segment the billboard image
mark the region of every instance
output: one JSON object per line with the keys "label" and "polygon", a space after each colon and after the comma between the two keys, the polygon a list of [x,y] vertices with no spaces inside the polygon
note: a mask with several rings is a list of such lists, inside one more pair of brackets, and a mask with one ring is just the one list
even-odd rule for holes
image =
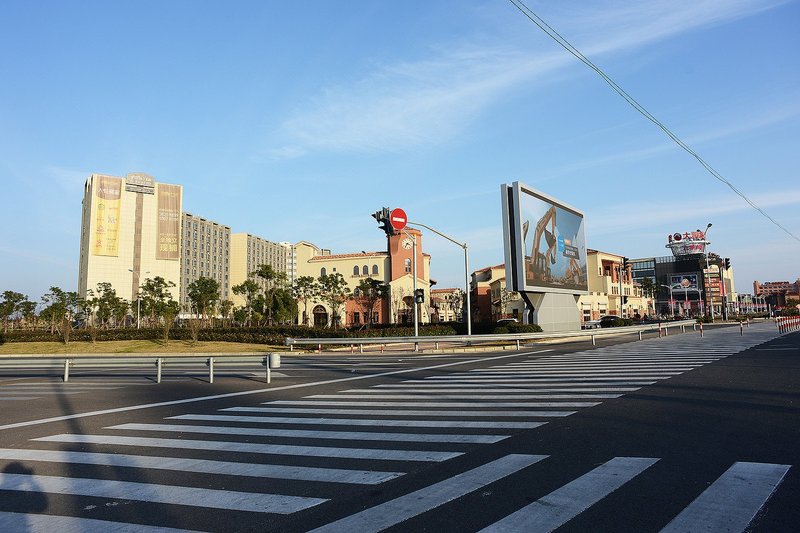
{"label": "billboard image", "polygon": [[515,181],[511,186],[504,186],[504,201],[507,278],[510,270],[512,280],[509,284],[514,291],[539,292],[556,292],[574,294],[588,293],[584,217],[581,212],[547,195]]}
{"label": "billboard image", "polygon": [[695,291],[699,290],[698,281],[698,276],[695,274],[685,274],[683,275],[675,275],[671,276],[670,284],[673,291],[680,290]]}
{"label": "billboard image", "polygon": [[176,185],[158,184],[157,207],[157,240],[156,259],[175,260],[180,260],[179,246],[181,206],[181,187]]}
{"label": "billboard image", "polygon": [[95,190],[96,204],[94,212],[92,243],[92,253],[96,256],[118,256],[119,244],[121,198],[122,179],[109,176],[98,175],[95,181]]}

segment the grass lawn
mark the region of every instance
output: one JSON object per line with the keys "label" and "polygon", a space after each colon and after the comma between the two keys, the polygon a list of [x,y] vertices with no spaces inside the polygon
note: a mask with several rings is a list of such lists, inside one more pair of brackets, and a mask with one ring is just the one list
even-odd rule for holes
{"label": "grass lawn", "polygon": [[274,346],[263,344],[255,344],[220,342],[200,342],[194,343],[184,340],[172,340],[165,346],[161,340],[131,340],[129,341],[107,341],[94,343],[79,341],[71,341],[68,346],[58,342],[33,342],[7,343],[0,345],[0,355],[33,354],[68,354],[119,353],[232,353],[278,351],[283,351],[289,349],[284,346]]}

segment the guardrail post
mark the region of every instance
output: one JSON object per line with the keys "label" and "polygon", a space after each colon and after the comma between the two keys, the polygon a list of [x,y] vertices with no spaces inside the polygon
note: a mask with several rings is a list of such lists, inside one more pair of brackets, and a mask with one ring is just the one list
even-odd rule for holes
{"label": "guardrail post", "polygon": [[414,352],[418,352],[419,350],[419,344],[420,343],[416,342],[414,344]]}
{"label": "guardrail post", "polygon": [[363,349],[364,346],[363,343],[360,343],[359,346],[359,351],[362,355],[364,351],[364,347]]}
{"label": "guardrail post", "polygon": [[744,322],[740,321],[740,336],[743,336],[743,323]]}
{"label": "guardrail post", "polygon": [[639,340],[642,340],[642,332],[640,329],[638,332],[638,336]]}
{"label": "guardrail post", "polygon": [[438,350],[439,348],[439,342],[437,341],[433,344],[435,344],[435,349]]}
{"label": "guardrail post", "polygon": [[209,366],[209,383],[213,385],[214,379],[214,359],[213,357],[209,357],[207,361],[207,365]]}
{"label": "guardrail post", "polygon": [[156,362],[157,372],[157,383],[161,383],[162,379],[162,358],[157,358]]}
{"label": "guardrail post", "polygon": [[682,324],[681,327],[681,333],[685,333],[685,325]]}
{"label": "guardrail post", "polygon": [[518,339],[516,339],[516,349],[519,350],[520,350],[520,340]]}
{"label": "guardrail post", "polygon": [[700,335],[702,339],[704,337],[703,324],[701,321],[700,326]]}
{"label": "guardrail post", "polygon": [[321,353],[321,344],[322,343],[318,344],[318,353]]}
{"label": "guardrail post", "polygon": [[596,337],[593,333],[591,336],[592,345],[595,346],[596,346]]}
{"label": "guardrail post", "polygon": [[658,324],[658,337],[661,338],[662,336],[662,326],[660,321]]}
{"label": "guardrail post", "polygon": [[71,360],[70,359],[66,359],[64,365],[64,376],[63,378],[64,382],[68,382],[69,378],[69,368],[71,364]]}
{"label": "guardrail post", "polygon": [[697,331],[697,324],[696,321],[693,325],[693,331]]}

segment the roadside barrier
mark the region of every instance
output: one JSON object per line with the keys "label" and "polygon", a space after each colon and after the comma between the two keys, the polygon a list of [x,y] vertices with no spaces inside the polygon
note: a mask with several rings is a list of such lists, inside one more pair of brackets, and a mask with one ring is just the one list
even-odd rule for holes
{"label": "roadside barrier", "polygon": [[792,316],[788,317],[778,317],[776,320],[777,326],[780,333],[785,333],[793,331],[797,331],[800,327],[800,316]]}

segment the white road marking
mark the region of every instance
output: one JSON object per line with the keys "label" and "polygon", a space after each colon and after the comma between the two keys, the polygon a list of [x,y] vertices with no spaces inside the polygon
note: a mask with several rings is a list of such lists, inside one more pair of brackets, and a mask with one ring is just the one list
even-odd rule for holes
{"label": "white road marking", "polygon": [[638,387],[583,387],[543,388],[536,386],[516,385],[497,388],[481,385],[451,384],[432,384],[408,386],[394,384],[389,388],[355,389],[343,391],[345,393],[373,394],[391,392],[418,393],[453,393],[468,392],[501,394],[511,392],[574,393],[633,392],[641,389]]}
{"label": "white road marking", "polygon": [[[378,399],[382,400],[423,399],[452,400],[464,400],[468,399],[481,400],[496,400],[500,398],[499,394],[482,395],[478,394],[454,394],[460,391],[447,391],[446,396],[440,393],[408,392],[401,394],[329,394],[311,395],[303,398],[316,399]],[[524,400],[545,400],[550,399],[554,400],[569,399],[611,399],[618,398],[622,394],[527,394],[506,390],[502,390],[503,399]]]}
{"label": "white road marking", "polygon": [[786,465],[744,462],[737,462],[732,466],[665,527],[661,533],[674,533],[688,531],[745,531],[748,525],[774,492],[790,468],[790,465]]}
{"label": "white road marking", "polygon": [[129,423],[109,427],[104,429],[190,433],[225,435],[245,435],[271,437],[320,439],[353,440],[362,441],[459,443],[470,443],[491,444],[506,439],[510,435],[487,435],[431,434],[371,432],[274,429],[222,426],[198,426],[171,424],[151,424]]}
{"label": "white road marking", "polygon": [[259,493],[251,493],[188,487],[108,480],[0,473],[0,485],[6,490],[53,493],[139,501],[253,512],[289,514],[323,503],[326,499]]}
{"label": "white road marking", "polygon": [[193,459],[151,456],[43,450],[0,449],[0,459],[98,465],[118,467],[139,468],[238,476],[356,484],[378,484],[405,475],[401,472],[392,472],[276,465],[233,462]]}
{"label": "white road marking", "polygon": [[0,512],[0,531],[13,532],[52,532],[56,531],[64,533],[107,533],[111,531],[115,533],[193,533],[188,530],[100,520],[66,516],[15,513],[9,512]]}
{"label": "white road marking", "polygon": [[428,417],[433,416],[456,417],[529,417],[533,418],[546,417],[563,417],[573,415],[575,411],[474,411],[461,410],[455,411],[427,410],[385,410],[377,411],[373,409],[332,409],[318,408],[314,409],[306,408],[274,407],[269,408],[261,407],[235,407],[221,410],[225,411],[239,411],[269,413],[275,413],[345,415],[397,416],[417,416]]}
{"label": "white road marking", "polygon": [[547,532],[555,530],[657,462],[655,458],[640,458],[618,457],[609,461],[569,483],[484,529],[480,533],[495,533],[511,531],[526,531]]}
{"label": "white road marking", "polygon": [[322,418],[287,417],[233,415],[202,415],[189,414],[170,417],[169,419],[204,421],[237,422],[272,424],[312,425],[331,425],[384,427],[433,427],[491,429],[532,429],[545,424],[545,422],[507,422],[485,421],[447,420],[408,420],[374,419]]}
{"label": "white road marking", "polygon": [[267,454],[364,459],[434,462],[443,461],[462,455],[462,452],[450,452],[357,448],[319,447],[311,446],[281,445],[202,440],[165,439],[95,435],[80,435],[62,434],[32,439],[37,441],[52,442],[79,443],[183,449],[224,451]]}
{"label": "white road marking", "polygon": [[538,462],[548,457],[539,455],[508,455],[499,459],[413,492],[315,529],[313,533],[352,531],[361,533],[376,532],[390,527],[459,498]]}
{"label": "white road marking", "polygon": [[419,407],[444,408],[560,408],[583,408],[596,406],[600,402],[472,402],[433,402],[421,400],[416,402],[385,402],[327,401],[280,400],[265,403],[265,405],[294,405],[317,406],[334,406],[339,407],[368,405],[372,407]]}

